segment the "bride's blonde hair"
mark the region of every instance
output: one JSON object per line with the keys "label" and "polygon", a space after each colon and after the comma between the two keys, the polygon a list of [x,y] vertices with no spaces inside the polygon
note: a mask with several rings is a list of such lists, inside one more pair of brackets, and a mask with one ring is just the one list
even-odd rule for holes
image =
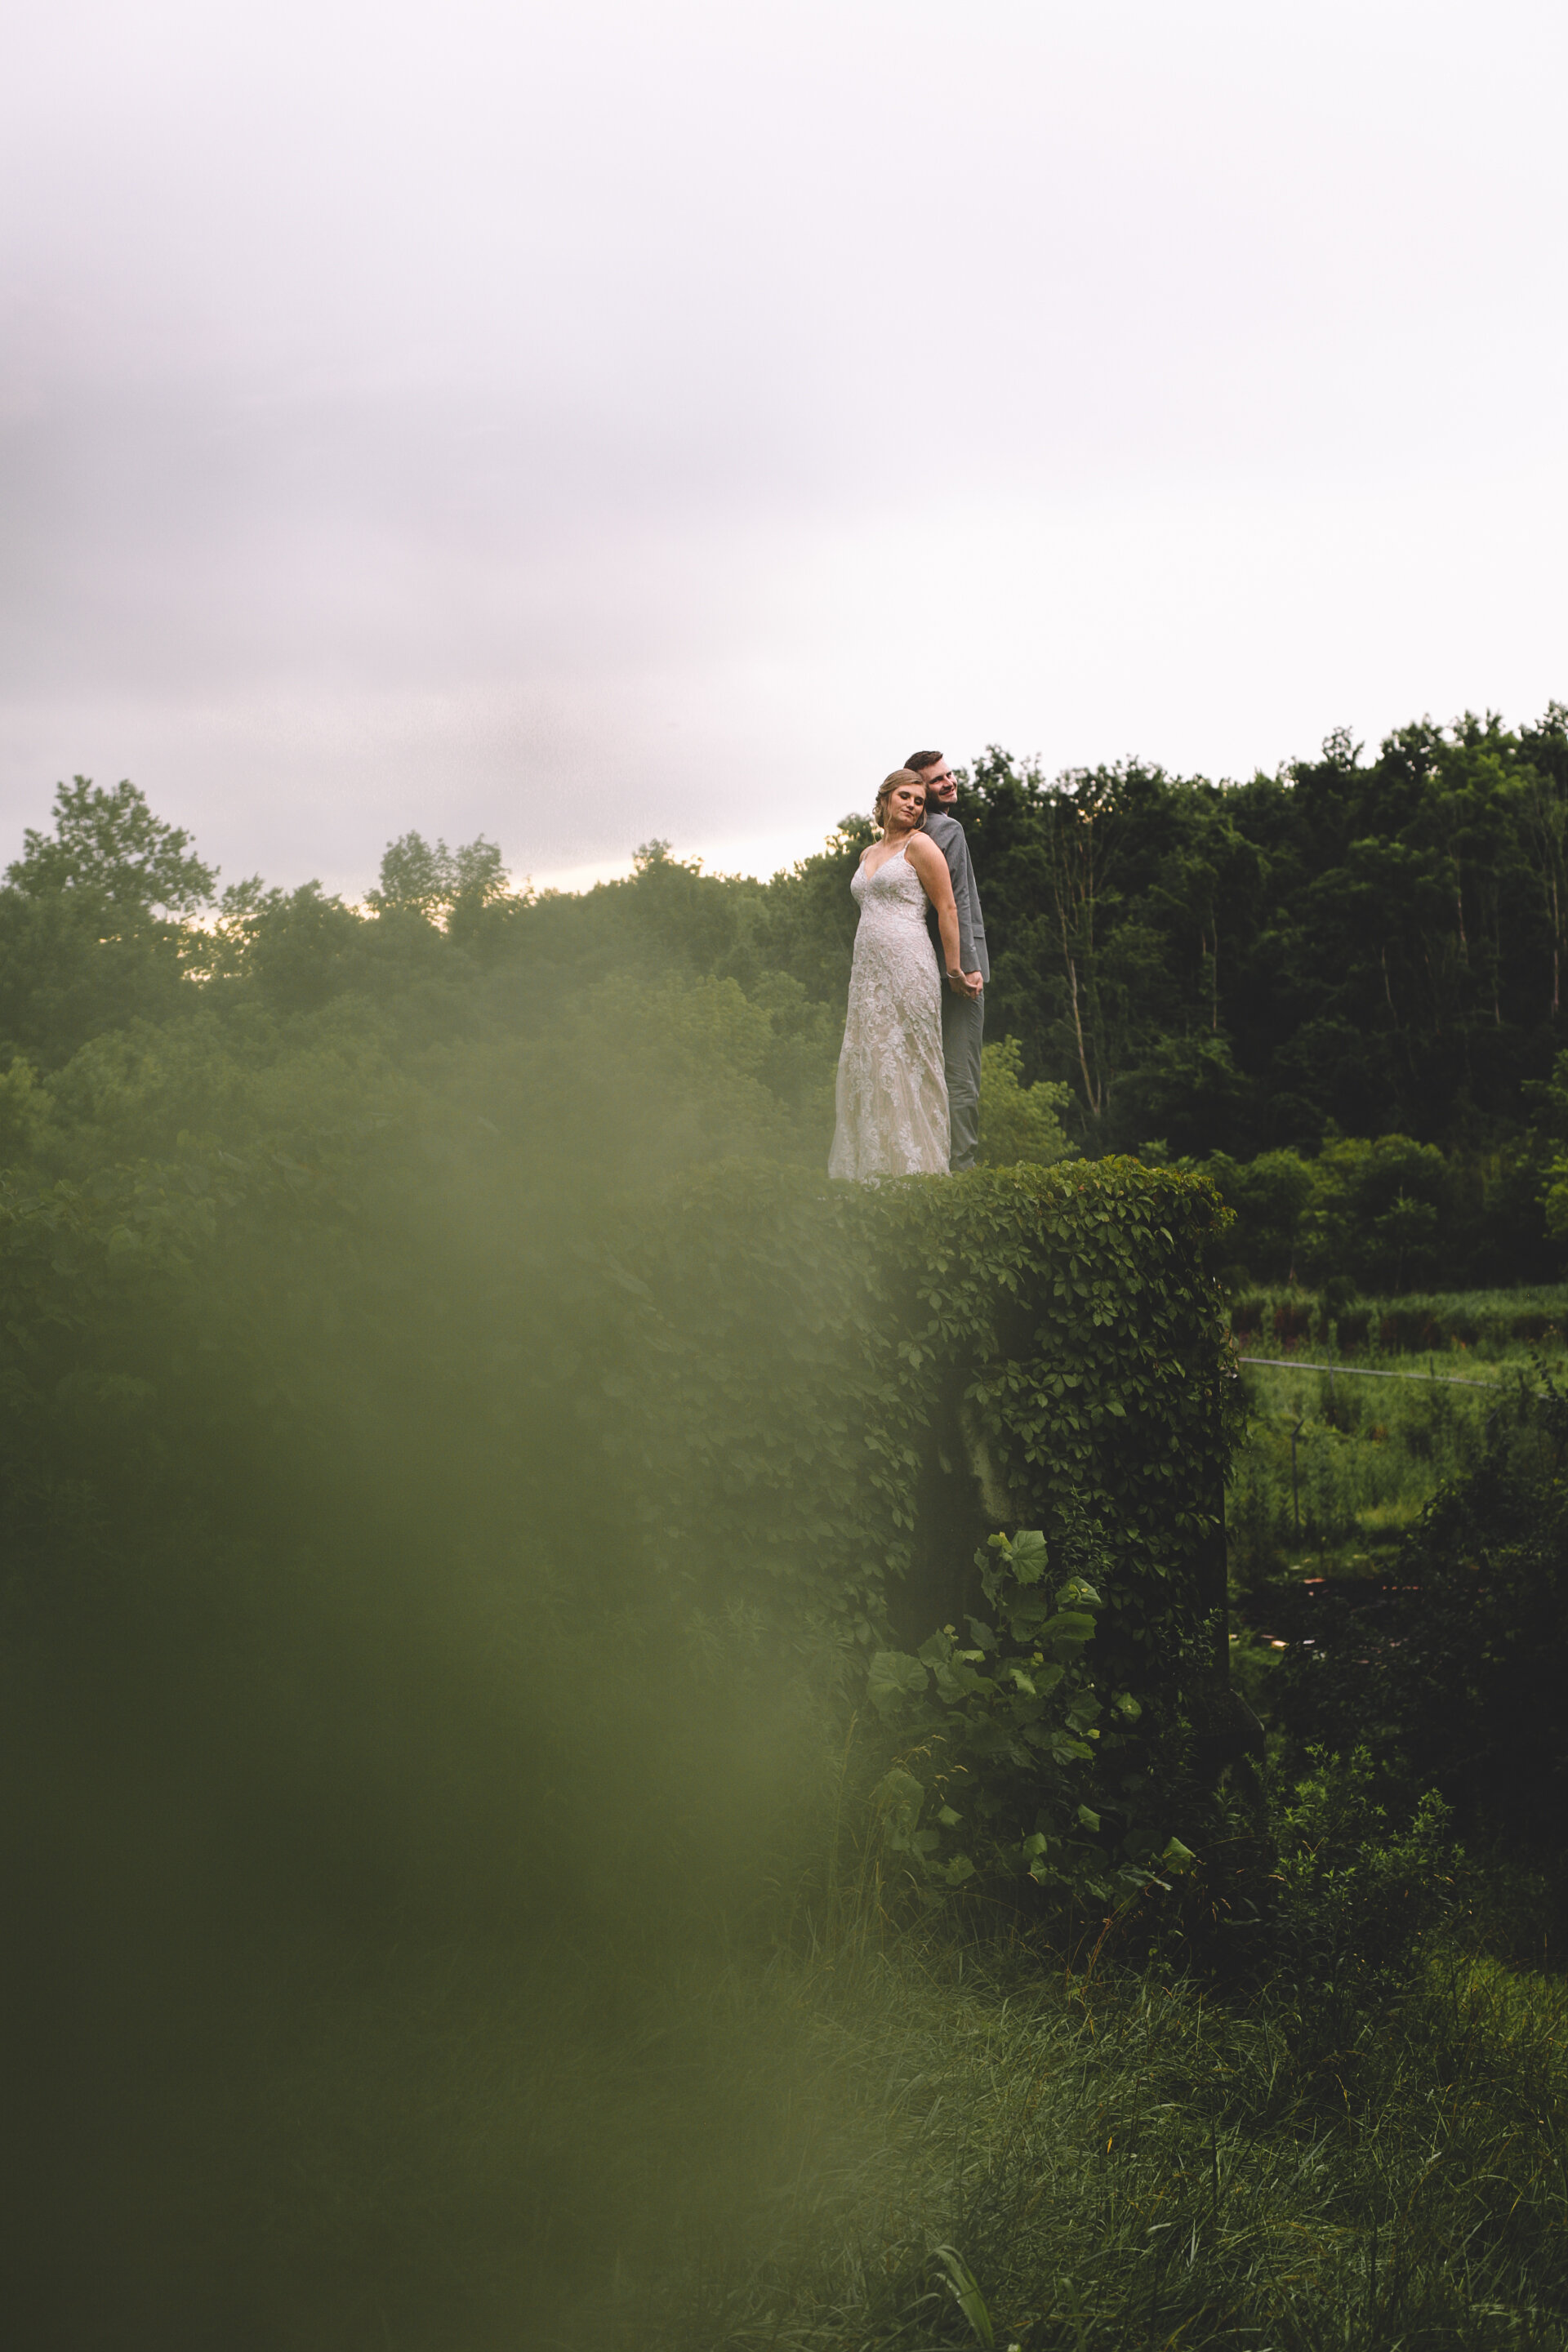
{"label": "bride's blonde hair", "polygon": [[885,832],[888,803],[894,790],[907,784],[919,785],[924,792],[925,779],[920,773],[907,768],[900,768],[887,775],[879,790],[874,805],[874,820],[880,830]]}

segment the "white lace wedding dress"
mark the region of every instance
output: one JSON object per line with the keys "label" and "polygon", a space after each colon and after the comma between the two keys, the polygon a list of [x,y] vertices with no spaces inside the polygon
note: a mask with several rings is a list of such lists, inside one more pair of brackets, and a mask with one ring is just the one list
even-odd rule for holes
{"label": "white lace wedding dress", "polygon": [[829,1162],[829,1176],[857,1180],[948,1171],[949,1120],[941,1026],[941,972],[926,924],[927,895],[902,849],[868,876],[862,866],[850,882],[859,909],[844,1040],[837,1071],[836,1130]]}

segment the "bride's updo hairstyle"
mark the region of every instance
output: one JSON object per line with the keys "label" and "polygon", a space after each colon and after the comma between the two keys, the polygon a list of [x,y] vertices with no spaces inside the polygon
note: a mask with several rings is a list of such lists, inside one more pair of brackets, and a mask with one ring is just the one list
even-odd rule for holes
{"label": "bride's updo hairstyle", "polygon": [[889,802],[893,792],[901,786],[914,784],[924,790],[925,778],[909,768],[900,768],[889,774],[884,780],[879,790],[874,805],[874,820],[879,830],[885,833]]}

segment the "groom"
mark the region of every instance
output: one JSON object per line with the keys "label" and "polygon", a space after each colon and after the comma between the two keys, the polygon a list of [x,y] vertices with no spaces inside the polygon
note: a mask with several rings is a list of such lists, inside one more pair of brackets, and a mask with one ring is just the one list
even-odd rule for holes
{"label": "groom", "polygon": [[[978,1146],[979,1098],[984,1009],[983,987],[990,976],[984,926],[966,840],[961,824],[949,814],[958,791],[950,765],[941,751],[921,751],[905,761],[904,766],[921,776],[926,786],[924,830],[943,854],[951,874],[958,917],[962,980],[951,980],[942,996],[942,1013],[945,1076],[949,1100],[951,1172],[973,1168]],[[942,956],[932,908],[927,912],[940,962]]]}

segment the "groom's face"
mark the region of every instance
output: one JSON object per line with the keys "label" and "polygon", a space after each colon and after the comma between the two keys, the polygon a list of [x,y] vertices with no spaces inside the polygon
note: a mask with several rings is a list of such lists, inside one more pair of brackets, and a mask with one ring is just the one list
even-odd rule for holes
{"label": "groom's face", "polygon": [[923,772],[923,781],[926,786],[926,802],[927,811],[950,809],[957,797],[957,786],[950,765],[944,756],[933,766]]}

